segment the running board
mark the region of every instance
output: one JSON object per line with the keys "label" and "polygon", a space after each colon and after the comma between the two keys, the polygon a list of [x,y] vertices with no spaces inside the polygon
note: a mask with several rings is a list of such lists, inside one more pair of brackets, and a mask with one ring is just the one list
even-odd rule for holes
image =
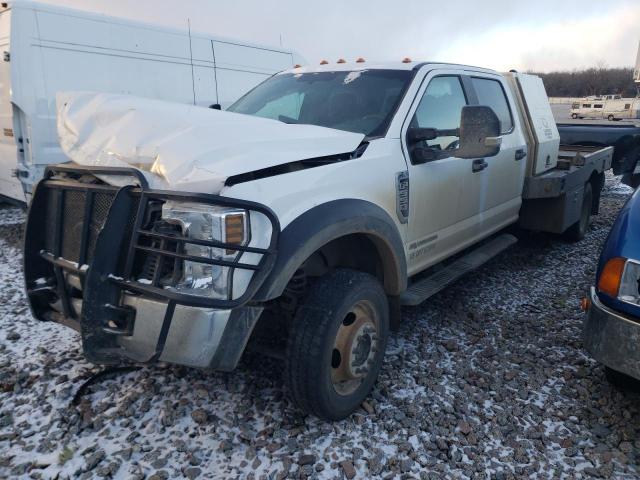
{"label": "running board", "polygon": [[508,234],[502,234],[487,242],[454,261],[454,262],[429,276],[414,283],[407,290],[401,294],[400,300],[402,305],[410,306],[414,306],[418,305],[464,275],[479,267],[518,241],[515,236]]}

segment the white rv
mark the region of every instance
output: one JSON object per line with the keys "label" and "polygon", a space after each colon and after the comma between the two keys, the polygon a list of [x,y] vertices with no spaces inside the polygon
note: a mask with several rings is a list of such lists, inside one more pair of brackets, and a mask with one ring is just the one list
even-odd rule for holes
{"label": "white rv", "polygon": [[625,119],[635,119],[640,118],[640,100],[633,98],[622,98],[618,99],[612,100],[606,102],[603,114],[603,118],[606,118],[611,121]]}
{"label": "white rv", "polygon": [[[574,119],[583,118],[600,119],[606,119],[610,121],[625,119],[635,119],[640,118],[640,100],[633,98],[621,98],[618,94],[615,98],[608,98],[604,100],[592,100],[586,99],[573,103],[571,109],[571,117]],[[609,97],[615,97],[611,94]]]}
{"label": "white rv", "polygon": [[74,10],[25,1],[1,4],[0,15],[0,196],[22,202],[29,202],[33,185],[40,179],[46,165],[68,161],[58,145],[55,122],[55,96],[58,91],[79,90],[127,94],[205,106],[219,105],[226,107],[256,85],[275,73],[304,62],[295,52],[240,42],[189,31],[186,19],[184,30],[172,29]]}

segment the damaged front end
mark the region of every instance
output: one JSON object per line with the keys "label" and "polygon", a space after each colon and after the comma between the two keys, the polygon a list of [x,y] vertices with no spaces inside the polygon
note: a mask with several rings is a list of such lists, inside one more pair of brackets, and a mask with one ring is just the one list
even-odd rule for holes
{"label": "damaged front end", "polygon": [[[50,166],[34,193],[25,231],[24,266],[26,289],[32,311],[37,319],[65,324],[81,332],[84,355],[89,361],[100,364],[140,363],[160,361],[223,370],[234,369],[263,307],[248,304],[274,265],[279,227],[278,219],[269,208],[256,203],[207,194],[192,194],[149,189],[146,178],[136,169],[70,166]],[[120,180],[106,183],[105,178]]]}

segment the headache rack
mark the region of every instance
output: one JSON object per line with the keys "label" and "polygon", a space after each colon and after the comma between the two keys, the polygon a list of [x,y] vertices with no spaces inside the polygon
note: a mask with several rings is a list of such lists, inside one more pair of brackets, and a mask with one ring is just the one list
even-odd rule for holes
{"label": "headache rack", "polygon": [[[34,316],[41,320],[51,320],[71,326],[81,332],[86,357],[97,363],[117,363],[124,360],[156,361],[162,352],[176,306],[181,305],[214,309],[231,309],[240,307],[249,302],[274,265],[279,231],[279,220],[268,207],[252,202],[207,194],[196,194],[150,189],[145,177],[138,170],[125,168],[100,168],[62,165],[48,167],[43,180],[35,188],[27,220],[24,249],[24,268],[27,293]],[[250,239],[243,244],[191,239],[175,231],[157,231],[150,228],[154,213],[158,215],[160,205],[168,200],[234,208],[246,211],[248,216],[262,214],[271,225],[271,239],[267,248],[249,247]],[[162,266],[166,264],[177,266],[184,260],[228,268],[231,280],[236,270],[252,271],[252,277],[242,295],[223,299],[192,295],[168,289],[161,282]],[[130,359],[117,343],[118,336],[132,334],[136,311],[122,303],[123,292],[155,299],[167,303],[166,311],[155,354],[149,359]],[[189,243],[238,252],[233,261],[188,255],[182,247]],[[141,279],[141,267],[151,258],[158,266],[150,278]],[[245,252],[261,256],[255,264],[241,262]],[[114,179],[111,183],[124,184],[120,187],[101,181],[105,176]]]}

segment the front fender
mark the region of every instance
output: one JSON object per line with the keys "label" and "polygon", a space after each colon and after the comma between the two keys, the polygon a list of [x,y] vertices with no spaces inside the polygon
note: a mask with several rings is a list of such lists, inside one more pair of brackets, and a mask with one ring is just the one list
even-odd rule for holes
{"label": "front fender", "polygon": [[295,272],[316,251],[333,240],[352,234],[364,234],[372,240],[383,263],[385,290],[388,295],[398,295],[407,288],[407,269],[403,241],[393,220],[385,211],[371,202],[355,199],[343,199],[325,203],[310,209],[290,223],[281,233],[278,244],[278,253],[275,266],[253,299],[257,301],[271,300],[281,295]]}

